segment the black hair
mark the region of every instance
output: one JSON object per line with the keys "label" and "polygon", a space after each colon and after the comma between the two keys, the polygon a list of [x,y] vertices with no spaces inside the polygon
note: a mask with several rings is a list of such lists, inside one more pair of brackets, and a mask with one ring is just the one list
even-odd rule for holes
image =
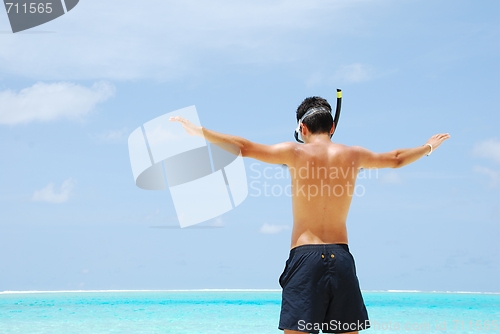
{"label": "black hair", "polygon": [[321,133],[329,133],[332,127],[333,123],[333,117],[331,113],[332,110],[330,105],[327,100],[316,96],[306,98],[297,109],[296,113],[297,123],[303,115],[311,108],[324,108],[329,112],[318,112],[306,117],[303,122],[312,134]]}

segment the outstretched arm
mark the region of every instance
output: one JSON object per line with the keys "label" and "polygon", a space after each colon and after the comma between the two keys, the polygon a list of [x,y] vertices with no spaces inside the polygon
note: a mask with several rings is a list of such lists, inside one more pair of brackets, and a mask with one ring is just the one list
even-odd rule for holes
{"label": "outstretched arm", "polygon": [[237,155],[241,152],[242,156],[256,159],[267,163],[276,164],[290,164],[294,156],[294,151],[297,144],[289,142],[272,145],[266,145],[255,143],[241,137],[219,133],[205,128],[201,126],[197,126],[180,116],[170,117],[170,121],[180,122],[188,134],[203,137],[210,142],[217,145],[226,150],[236,155]]}
{"label": "outstretched arm", "polygon": [[451,138],[449,134],[436,134],[429,139],[426,144],[418,147],[405,149],[400,149],[384,153],[375,153],[361,147],[355,147],[357,155],[359,159],[359,168],[398,168],[409,164],[419,159],[425,155],[428,155],[439,147],[445,139]]}

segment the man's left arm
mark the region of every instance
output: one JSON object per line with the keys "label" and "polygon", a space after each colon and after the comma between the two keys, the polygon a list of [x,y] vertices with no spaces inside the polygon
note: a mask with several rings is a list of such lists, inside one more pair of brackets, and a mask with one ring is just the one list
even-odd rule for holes
{"label": "man's left arm", "polygon": [[240,154],[245,157],[253,158],[267,163],[276,164],[284,164],[289,165],[292,163],[294,156],[294,152],[298,144],[290,142],[281,143],[273,145],[267,145],[255,143],[241,137],[221,133],[207,129],[201,126],[197,126],[182,117],[177,116],[169,118],[172,121],[180,122],[188,134],[193,135],[201,136],[210,142],[236,155]]}

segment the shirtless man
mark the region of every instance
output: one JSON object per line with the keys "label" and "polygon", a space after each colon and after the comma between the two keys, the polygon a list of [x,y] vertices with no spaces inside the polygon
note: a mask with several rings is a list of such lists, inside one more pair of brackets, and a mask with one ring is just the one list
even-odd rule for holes
{"label": "shirtless man", "polygon": [[189,134],[201,136],[212,143],[226,147],[233,146],[236,153],[268,163],[287,165],[290,171],[292,185],[293,225],[290,255],[279,281],[283,289],[282,304],[279,327],[285,334],[308,333],[355,333],[370,326],[356,275],[354,260],[349,251],[346,223],[358,171],[362,168],[399,168],[415,161],[437,149],[443,141],[449,138],[449,134],[438,134],[431,137],[424,145],[407,149],[399,149],[385,153],[374,153],[362,147],[352,147],[330,142],[335,128],[330,106],[326,100],[319,97],[311,97],[304,100],[297,110],[299,129],[304,144],[289,142],[272,145],[259,144],[240,137],[218,133],[195,125],[180,117],[172,117],[171,121],[179,121]]}

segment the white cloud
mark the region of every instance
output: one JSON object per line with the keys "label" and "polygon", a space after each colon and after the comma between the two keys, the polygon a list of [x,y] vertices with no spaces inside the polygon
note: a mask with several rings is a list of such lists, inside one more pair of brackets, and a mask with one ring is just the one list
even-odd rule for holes
{"label": "white cloud", "polygon": [[368,81],[372,79],[374,70],[373,70],[372,66],[365,64],[357,63],[353,63],[353,64],[341,66],[337,71],[334,77],[336,81],[339,81],[349,83],[355,83],[364,82]]}
{"label": "white cloud", "polygon": [[40,201],[57,204],[67,202],[72,193],[76,183],[72,178],[68,178],[70,179],[65,180],[58,191],[54,190],[54,185],[51,181],[45,188],[35,191],[32,197],[32,201]]}
{"label": "white cloud", "polygon": [[496,162],[496,163],[500,163],[500,141],[499,141],[495,139],[490,139],[476,144],[473,150],[473,154],[478,157],[490,159]]}
{"label": "white cloud", "polygon": [[[334,1],[314,0],[305,1],[299,0],[263,1],[247,0],[236,1],[216,0],[209,2],[198,0],[173,1],[163,0],[149,0],[138,5],[138,1],[122,0],[118,6],[112,1],[92,1],[82,2],[65,16],[24,33],[0,35],[0,72],[34,78],[43,78],[55,80],[68,80],[107,78],[113,80],[128,80],[140,78],[152,78],[167,80],[188,73],[197,75],[212,70],[216,64],[223,66],[234,63],[282,63],[309,58],[314,54],[322,51],[310,37],[312,33],[330,36],[353,35],[353,30],[366,23],[351,18],[362,15],[380,7],[381,3],[368,0],[338,0]],[[56,32],[49,34],[34,34],[35,30]],[[212,66],[206,66],[208,60]]]}
{"label": "white cloud", "polygon": [[488,176],[490,179],[489,186],[492,188],[496,187],[500,182],[500,174],[499,172],[486,167],[478,166],[474,166],[473,170],[478,173]]}
{"label": "white cloud", "polygon": [[105,82],[98,82],[89,88],[71,83],[67,82],[54,83],[50,84],[40,82],[30,87],[23,89],[18,93],[11,90],[0,91],[0,124],[5,124],[12,125],[37,121],[49,121],[61,118],[70,118],[74,119],[79,118],[89,113],[99,103],[103,102],[113,96],[115,89],[113,85]]}
{"label": "white cloud", "polygon": [[280,231],[288,230],[289,227],[286,225],[279,225],[264,223],[259,230],[260,233],[265,234],[276,234],[282,232]]}

